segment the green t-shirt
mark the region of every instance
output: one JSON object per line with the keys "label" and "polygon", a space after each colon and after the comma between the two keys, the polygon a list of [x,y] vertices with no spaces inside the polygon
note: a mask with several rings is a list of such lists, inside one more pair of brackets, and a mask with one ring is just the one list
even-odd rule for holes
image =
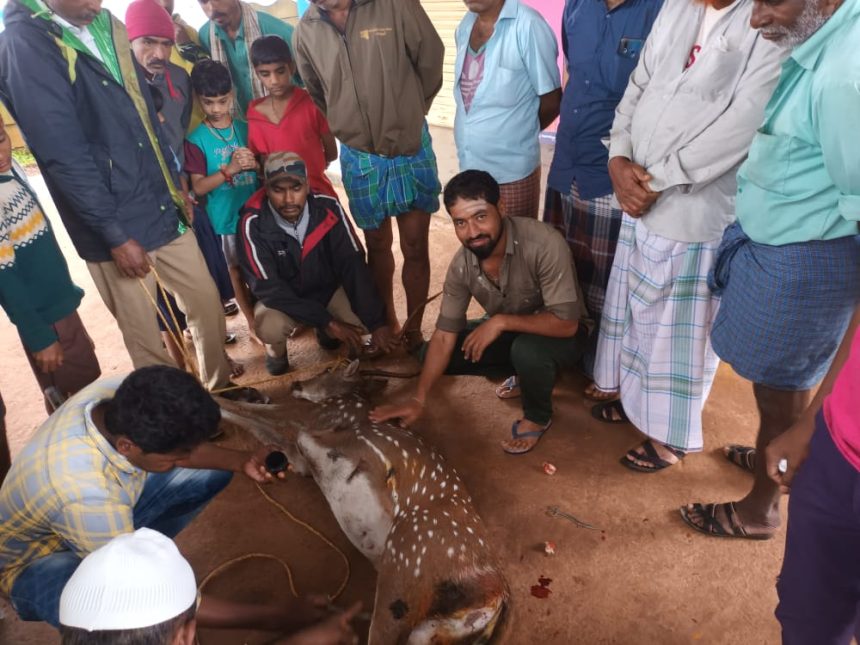
{"label": "green t-shirt", "polygon": [[[188,173],[210,175],[218,172],[220,167],[229,163],[234,150],[247,145],[248,126],[246,122],[234,120],[231,126],[219,129],[202,122],[187,138],[185,168]],[[245,203],[258,188],[257,174],[252,171],[246,171],[233,176],[233,187],[225,182],[206,195],[207,211],[215,231],[218,235],[232,235],[236,233],[240,212]]]}

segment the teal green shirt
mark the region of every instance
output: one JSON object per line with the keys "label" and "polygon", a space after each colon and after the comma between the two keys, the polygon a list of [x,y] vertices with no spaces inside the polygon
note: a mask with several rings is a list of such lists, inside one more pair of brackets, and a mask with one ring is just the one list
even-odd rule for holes
{"label": "teal green shirt", "polygon": [[860,129],[856,123],[860,110],[860,58],[857,54],[860,32],[860,0],[846,0],[833,16],[810,38],[795,49],[784,63],[779,81],[766,109],[764,123],[753,140],[748,158],[738,172],[737,217],[746,234],[755,242],[773,245],[832,239],[858,234],[860,215]]}
{"label": "teal green shirt", "polygon": [[[235,40],[231,40],[227,34],[219,25],[215,24],[215,34],[223,44],[228,60],[228,65],[235,87],[237,101],[244,117],[248,105],[253,98],[251,74],[255,73],[249,63],[249,50],[251,43],[246,42],[243,20],[239,26]],[[260,29],[262,36],[277,35],[284,39],[292,51],[293,26],[278,18],[264,12],[257,12]],[[211,53],[210,24],[208,20],[199,30],[199,35],[202,45]],[[294,82],[299,81],[296,75]]]}
{"label": "teal green shirt", "polygon": [[[218,172],[220,167],[229,163],[233,153],[236,149],[247,145],[248,124],[244,121],[234,120],[229,128],[212,129],[204,122],[188,135],[185,151],[186,161],[185,168],[186,172],[208,176]],[[215,232],[220,235],[236,235],[240,212],[245,203],[258,188],[257,174],[252,171],[245,171],[233,176],[233,186],[225,182],[206,195],[206,209]]]}

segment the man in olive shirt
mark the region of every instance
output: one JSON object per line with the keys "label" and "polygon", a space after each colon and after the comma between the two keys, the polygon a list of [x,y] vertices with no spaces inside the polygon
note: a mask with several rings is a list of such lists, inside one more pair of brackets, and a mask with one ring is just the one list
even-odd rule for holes
{"label": "man in olive shirt", "polygon": [[[496,374],[512,370],[516,373],[495,391],[500,398],[523,397],[523,418],[513,422],[511,438],[502,442],[502,448],[511,455],[529,452],[552,423],[552,391],[558,369],[575,365],[579,359],[588,333],[578,324],[582,310],[569,248],[561,235],[548,225],[527,218],[505,218],[497,182],[485,171],[468,170],[452,178],[444,190],[444,202],[463,247],[454,255],[445,280],[441,310],[434,333],[427,347],[416,395],[405,403],[378,407],[371,412],[371,420],[379,422],[398,417],[407,426],[421,415],[430,389],[442,374]],[[488,314],[479,321],[467,321],[466,312],[473,297]]]}

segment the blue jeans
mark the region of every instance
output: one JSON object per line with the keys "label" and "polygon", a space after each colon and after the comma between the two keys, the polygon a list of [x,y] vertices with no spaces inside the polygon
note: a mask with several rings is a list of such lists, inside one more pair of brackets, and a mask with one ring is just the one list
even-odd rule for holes
{"label": "blue jeans", "polygon": [[[173,538],[199,514],[212,498],[225,488],[232,478],[232,473],[224,471],[176,468],[166,473],[154,473],[149,475],[141,495],[133,510],[134,528],[151,528]],[[59,551],[30,563],[19,575],[15,581],[10,596],[10,601],[21,619],[27,621],[45,621],[55,627],[59,626],[59,601],[63,588],[81,561],[81,557],[70,551]]]}

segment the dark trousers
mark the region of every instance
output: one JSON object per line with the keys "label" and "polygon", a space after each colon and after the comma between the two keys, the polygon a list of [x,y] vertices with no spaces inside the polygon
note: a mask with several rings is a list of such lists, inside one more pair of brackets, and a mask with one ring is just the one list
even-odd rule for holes
{"label": "dark trousers", "polygon": [[[51,373],[42,372],[36,363],[31,352],[25,349],[32,370],[42,392],[53,386],[63,398],[67,398],[96,380],[101,374],[100,366],[94,350],[94,345],[76,311],[52,325],[63,351],[63,365]],[[49,415],[53,412],[53,407],[46,397],[45,405]]]}
{"label": "dark trousers", "polygon": [[819,413],[809,455],[797,473],[791,490],[784,562],[777,584],[779,599],[776,615],[782,627],[782,637],[784,645],[847,645],[855,633],[860,641],[857,622],[860,617],[860,472],[846,460],[833,442],[822,413]]}
{"label": "dark trousers", "polygon": [[542,426],[547,424],[552,416],[552,392],[559,369],[575,367],[582,355],[588,333],[582,324],[572,338],[555,338],[525,333],[505,332],[495,342],[488,346],[478,362],[467,361],[463,354],[462,345],[466,338],[483,320],[469,322],[468,328],[458,334],[456,347],[445,373],[452,375],[468,375],[501,376],[513,373],[518,376],[522,394],[523,418]]}

